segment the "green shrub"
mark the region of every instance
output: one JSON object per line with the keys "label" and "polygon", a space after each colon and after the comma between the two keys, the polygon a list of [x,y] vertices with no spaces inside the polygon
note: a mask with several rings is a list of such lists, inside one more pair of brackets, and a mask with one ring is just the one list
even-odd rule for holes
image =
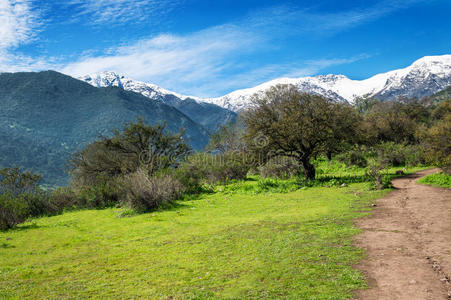
{"label": "green shrub", "polygon": [[356,166],[362,168],[366,167],[368,164],[368,162],[365,156],[364,151],[357,149],[353,149],[343,153],[337,155],[337,160],[345,164],[349,167],[354,166]]}
{"label": "green shrub", "polygon": [[22,223],[27,219],[28,215],[28,207],[26,201],[20,196],[16,196],[9,192],[7,192],[0,195],[0,230],[6,230],[11,228],[18,224]]}
{"label": "green shrub", "polygon": [[95,184],[89,185],[84,185],[74,188],[75,193],[77,198],[77,206],[81,208],[101,208],[112,207],[118,205],[123,195],[122,190],[119,184],[119,179],[115,178],[110,180],[102,182],[103,181],[99,181]]}
{"label": "green shrub", "polygon": [[420,131],[419,135],[422,142],[421,148],[428,162],[438,166],[447,174],[451,174],[451,113],[448,112],[451,110],[451,101],[448,101],[444,107],[447,107],[442,120],[438,121],[430,128],[426,130]]}
{"label": "green shrub", "polygon": [[101,185],[98,189],[103,189],[103,184],[111,178],[117,178],[134,172],[143,167],[151,173],[155,173],[159,170],[177,166],[189,152],[190,148],[182,139],[183,131],[177,134],[170,134],[165,130],[166,124],[158,124],[154,126],[148,125],[140,118],[134,123],[132,122],[125,124],[122,131],[115,130],[113,137],[108,138],[104,137],[90,144],[73,155],[70,161],[71,165],[71,179],[78,182],[82,185]]}
{"label": "green shrub", "polygon": [[6,168],[0,170],[0,229],[5,230],[25,221],[27,218],[46,215],[53,215],[61,212],[61,210],[52,200],[49,193],[41,189],[39,185],[41,177],[28,171],[22,173],[19,168]]}
{"label": "green shrub", "polygon": [[386,142],[376,146],[376,150],[379,162],[384,165],[393,166],[416,166],[425,163],[424,157],[419,147],[415,145],[410,145],[398,144],[391,142]]}
{"label": "green shrub", "polygon": [[371,164],[368,168],[366,172],[366,175],[372,184],[374,188],[379,189],[391,188],[391,179],[389,176],[382,174],[382,170],[384,169],[384,166],[379,164]]}
{"label": "green shrub", "polygon": [[82,208],[83,206],[81,203],[80,199],[74,191],[69,187],[61,187],[56,189],[51,193],[50,198],[51,196],[51,201],[58,209],[62,211],[64,210],[78,208]]}
{"label": "green shrub", "polygon": [[258,167],[259,173],[261,177],[265,178],[269,177],[276,178],[286,179],[296,175],[299,175],[302,169],[298,162],[294,158],[286,157],[275,157],[267,162],[262,166]]}
{"label": "green shrub", "polygon": [[27,206],[27,213],[29,217],[34,217],[47,215],[48,216],[58,214],[63,210],[53,202],[49,192],[38,190],[33,192],[21,194],[20,196],[25,202]]}
{"label": "green shrub", "polygon": [[140,212],[147,212],[156,209],[165,204],[171,203],[182,195],[183,191],[183,188],[180,182],[176,179],[169,175],[153,176],[149,178],[148,173],[140,169],[136,172],[125,176],[123,180],[122,187],[124,194],[124,198],[122,199],[123,205]]}
{"label": "green shrub", "polygon": [[199,193],[203,191],[204,171],[199,164],[198,164],[191,161],[184,163],[178,168],[174,170],[165,170],[164,174],[168,174],[178,179],[187,194],[195,194]]}
{"label": "green shrub", "polygon": [[245,179],[250,167],[246,163],[243,158],[243,156],[238,153],[231,152],[229,153],[215,155],[202,153],[194,155],[188,158],[186,162],[181,165],[175,173],[177,177],[188,189],[205,184],[227,183],[228,181],[238,179]]}

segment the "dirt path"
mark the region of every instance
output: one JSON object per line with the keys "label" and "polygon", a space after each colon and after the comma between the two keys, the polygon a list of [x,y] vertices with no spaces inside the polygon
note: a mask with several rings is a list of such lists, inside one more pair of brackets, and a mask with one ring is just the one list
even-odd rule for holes
{"label": "dirt path", "polygon": [[369,257],[356,267],[363,271],[369,281],[370,289],[361,291],[356,294],[356,299],[434,299],[451,299],[451,190],[417,184],[416,179],[433,173],[439,170],[426,170],[392,181],[397,189],[378,201],[372,216],[357,221],[357,225],[365,231],[356,238],[357,245],[366,250]]}

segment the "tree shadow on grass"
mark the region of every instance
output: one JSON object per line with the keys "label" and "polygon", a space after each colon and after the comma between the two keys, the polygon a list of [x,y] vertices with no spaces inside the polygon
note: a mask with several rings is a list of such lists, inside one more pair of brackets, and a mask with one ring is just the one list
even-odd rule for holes
{"label": "tree shadow on grass", "polygon": [[1,243],[0,245],[0,249],[7,249],[16,248],[16,246],[8,244],[9,243]]}
{"label": "tree shadow on grass", "polygon": [[361,183],[370,181],[369,177],[365,175],[348,175],[344,176],[330,175],[323,175],[316,178],[315,178],[314,182],[318,184],[319,185],[326,185],[331,182],[335,181],[342,184],[344,183],[348,184],[355,183]]}
{"label": "tree shadow on grass", "polygon": [[0,232],[3,233],[9,232],[22,231],[32,229],[37,229],[42,227],[40,226],[39,226],[35,223],[31,223],[29,224],[20,224],[11,228],[5,230],[1,230]]}
{"label": "tree shadow on grass", "polygon": [[37,229],[42,227],[40,225],[39,227],[36,223],[33,223],[29,224],[21,224],[13,228],[9,229],[9,231],[22,231],[32,229]]}
{"label": "tree shadow on grass", "polygon": [[181,202],[180,200],[173,203],[169,204],[167,204],[154,211],[176,211],[180,210],[187,209],[191,208],[193,206],[183,203],[183,199]]}

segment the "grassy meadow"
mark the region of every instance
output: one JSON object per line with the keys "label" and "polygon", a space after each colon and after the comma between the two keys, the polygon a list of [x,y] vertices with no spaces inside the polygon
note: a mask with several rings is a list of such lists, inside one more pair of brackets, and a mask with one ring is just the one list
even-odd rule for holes
{"label": "grassy meadow", "polygon": [[[144,214],[136,214],[122,208],[66,212],[57,216],[34,219],[7,231],[0,232],[0,297],[17,299],[32,298],[105,298],[218,299],[267,298],[300,299],[347,299],[352,297],[352,291],[367,286],[363,277],[353,266],[364,256],[363,251],[353,246],[353,236],[360,231],[353,224],[354,219],[368,214],[373,200],[382,196],[390,190],[374,190],[363,178],[361,169],[344,171],[342,167],[324,163],[320,168],[316,185],[300,187],[293,180],[264,180],[254,177],[217,187],[213,191],[181,200],[171,207]],[[397,169],[390,169],[388,174],[394,174]]]}

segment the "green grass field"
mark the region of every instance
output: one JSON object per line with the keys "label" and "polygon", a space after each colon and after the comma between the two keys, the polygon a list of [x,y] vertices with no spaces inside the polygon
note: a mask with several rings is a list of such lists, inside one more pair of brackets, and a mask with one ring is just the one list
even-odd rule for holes
{"label": "green grass field", "polygon": [[451,188],[451,175],[448,175],[442,172],[440,172],[425,177],[420,179],[418,182],[422,184],[426,184],[445,188]]}
{"label": "green grass field", "polygon": [[364,256],[363,251],[353,246],[352,238],[359,231],[353,224],[353,219],[366,215],[372,200],[385,194],[389,190],[379,191],[369,190],[369,183],[351,183],[344,187],[308,187],[285,193],[276,193],[261,189],[259,181],[250,180],[211,194],[204,194],[178,203],[173,208],[140,215],[127,214],[123,209],[87,210],[65,213],[59,216],[40,218],[20,225],[15,229],[0,233],[0,298],[97,298],[230,299],[256,298],[311,299],[346,299],[352,296],[352,291],[366,286],[363,276],[352,267]]}

